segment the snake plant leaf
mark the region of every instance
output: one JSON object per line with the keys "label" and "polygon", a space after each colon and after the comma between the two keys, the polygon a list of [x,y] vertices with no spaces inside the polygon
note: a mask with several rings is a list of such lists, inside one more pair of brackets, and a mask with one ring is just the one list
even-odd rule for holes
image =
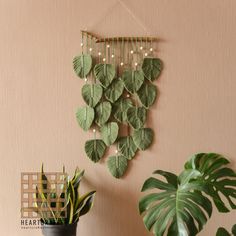
{"label": "snake plant leaf", "polygon": [[80,217],[88,213],[92,207],[93,205],[94,199],[96,192],[97,191],[93,191],[89,192],[85,194],[81,197],[80,196],[79,203],[77,211],[79,213],[79,217]]}
{"label": "snake plant leaf", "polygon": [[116,101],[113,105],[113,114],[115,119],[120,122],[123,123],[127,121],[127,112],[128,108],[133,107],[132,100],[128,98],[120,98],[120,99]]}
{"label": "snake plant leaf", "polygon": [[89,159],[96,163],[97,162],[104,156],[106,150],[106,146],[104,142],[103,141],[99,139],[94,139],[96,140],[90,140],[86,141],[85,146],[85,151]]}
{"label": "snake plant leaf", "polygon": [[91,55],[85,54],[83,54],[79,56],[74,57],[73,64],[74,70],[78,76],[82,79],[86,77],[89,73],[92,67],[92,59]]}
{"label": "snake plant leaf", "polygon": [[111,114],[112,108],[111,104],[109,103],[111,102],[105,101],[100,103],[95,107],[95,122],[100,126],[104,125],[108,120]]}
{"label": "snake plant leaf", "polygon": [[107,146],[109,146],[115,142],[118,136],[119,128],[118,124],[115,122],[110,122],[106,124],[101,127],[101,135],[102,139]]}
{"label": "snake plant leaf", "polygon": [[217,236],[231,236],[231,235],[225,228],[221,227],[219,228],[218,229],[216,235]]}
{"label": "snake plant leaf", "polygon": [[139,90],[142,85],[144,81],[144,76],[142,71],[140,70],[134,70],[136,71],[130,70],[126,70],[128,71],[124,71],[122,75],[122,79],[124,83],[124,85],[127,91],[133,94]]}
{"label": "snake plant leaf", "polygon": [[103,94],[103,89],[101,85],[97,84],[85,84],[82,88],[82,96],[87,105],[91,107],[95,107],[100,100]]}
{"label": "snake plant leaf", "polygon": [[151,145],[153,140],[154,134],[153,130],[149,128],[141,128],[143,129],[135,130],[134,131],[132,136],[135,144],[140,150],[145,150]]}
{"label": "snake plant leaf", "polygon": [[155,101],[157,96],[157,87],[154,85],[150,83],[144,83],[141,87],[137,93],[138,96],[140,101],[145,108],[149,108]]}
{"label": "snake plant leaf", "polygon": [[118,140],[118,149],[121,154],[129,160],[130,160],[135,156],[137,149],[137,147],[134,142],[132,136],[129,136],[125,137],[120,137]]}
{"label": "snake plant leaf", "polygon": [[110,85],[116,74],[115,71],[115,66],[111,64],[96,64],[94,68],[94,74],[96,78],[97,79],[99,80],[102,86],[106,88]]}
{"label": "snake plant leaf", "polygon": [[[196,170],[200,172],[202,176],[199,182],[204,185],[208,186],[206,192],[213,200],[219,212],[229,212],[231,208],[236,210],[236,204],[231,200],[236,198],[236,173],[231,169],[225,166],[230,162],[220,154],[212,153],[200,153],[195,155],[185,164],[185,168],[189,170]],[[223,202],[222,195],[228,202],[229,207]]]}
{"label": "snake plant leaf", "polygon": [[94,109],[88,106],[80,108],[79,108],[76,114],[77,120],[77,121],[80,126],[84,131],[88,131],[92,124],[94,120],[95,114]]}
{"label": "snake plant leaf", "polygon": [[119,99],[122,94],[124,89],[124,85],[122,81],[119,79],[114,79],[110,86],[107,88],[104,94],[107,100],[108,100],[113,103]]}
{"label": "snake plant leaf", "polygon": [[152,81],[159,77],[160,74],[162,70],[163,66],[163,65],[162,61],[158,58],[144,58],[142,66],[142,70],[144,74],[144,75],[148,80]]}
{"label": "snake plant leaf", "polygon": [[[168,172],[158,170],[153,173],[160,175],[166,179],[166,181],[152,177],[146,180],[142,188],[142,191],[153,190],[158,190],[148,194],[141,199],[139,203],[139,208],[140,214],[143,214],[143,220],[146,227],[150,232],[152,229],[155,236],[166,235],[170,236],[174,235],[189,236],[194,236],[199,232],[200,232],[210,216],[212,212],[212,208],[211,201],[201,193],[203,186],[196,182],[189,182],[184,180],[188,179],[192,179],[192,173],[191,171],[184,174],[185,178],[183,178],[184,182],[181,182],[177,176]],[[194,178],[202,175],[198,171],[194,173]]]}
{"label": "snake plant leaf", "polygon": [[122,177],[127,169],[128,165],[128,161],[127,160],[124,156],[120,155],[116,155],[118,156],[111,156],[107,162],[108,168],[110,172],[115,178],[119,178]]}
{"label": "snake plant leaf", "polygon": [[131,107],[127,109],[127,120],[130,126],[134,129],[139,129],[143,127],[146,120],[147,114],[147,110],[143,107]]}

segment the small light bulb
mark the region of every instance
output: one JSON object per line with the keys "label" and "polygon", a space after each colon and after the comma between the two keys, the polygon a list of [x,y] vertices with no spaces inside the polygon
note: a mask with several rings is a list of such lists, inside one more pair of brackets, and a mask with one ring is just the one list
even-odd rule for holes
{"label": "small light bulb", "polygon": [[129,52],[132,54],[135,52],[132,50]]}
{"label": "small light bulb", "polygon": [[93,133],[97,132],[96,131],[96,129],[93,129]]}
{"label": "small light bulb", "polygon": [[112,54],[111,57],[114,58],[114,54]]}
{"label": "small light bulb", "polygon": [[130,96],[130,94],[127,94],[127,98],[131,97]]}
{"label": "small light bulb", "polygon": [[106,60],[106,58],[103,58],[103,62],[107,61]]}
{"label": "small light bulb", "polygon": [[145,57],[149,56],[148,55],[148,53],[145,53]]}
{"label": "small light bulb", "polygon": [[90,53],[92,50],[92,48],[89,48]]}
{"label": "small light bulb", "polygon": [[110,45],[107,45],[107,48],[110,48]]}
{"label": "small light bulb", "polygon": [[118,150],[115,150],[116,155],[118,152]]}
{"label": "small light bulb", "polygon": [[122,66],[125,64],[122,62],[119,64]]}
{"label": "small light bulb", "polygon": [[85,80],[86,83],[88,79],[87,78],[83,79]]}
{"label": "small light bulb", "polygon": [[153,48],[150,48],[151,53],[153,50]]}
{"label": "small light bulb", "polygon": [[79,44],[82,46],[80,47],[83,47],[83,43]]}
{"label": "small light bulb", "polygon": [[135,66],[139,65],[137,64],[139,63],[135,62]]}
{"label": "small light bulb", "polygon": [[143,50],[143,48],[144,47],[140,46],[140,50]]}
{"label": "small light bulb", "polygon": [[101,52],[98,52],[98,55],[101,56]]}

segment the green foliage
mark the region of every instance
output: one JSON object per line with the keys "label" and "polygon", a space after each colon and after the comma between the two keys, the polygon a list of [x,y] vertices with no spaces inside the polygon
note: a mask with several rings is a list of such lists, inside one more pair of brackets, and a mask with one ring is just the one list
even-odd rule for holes
{"label": "green foliage", "polygon": [[95,114],[94,109],[90,107],[86,106],[86,107],[79,108],[76,114],[78,124],[79,124],[81,128],[85,131],[89,130],[89,129],[91,126],[94,120]]}
{"label": "green foliage", "polygon": [[128,108],[133,107],[133,104],[131,99],[127,98],[121,98],[113,104],[113,114],[115,119],[119,122],[123,123],[127,121],[127,112]]}
{"label": "green foliage", "polygon": [[75,57],[73,61],[73,65],[75,73],[82,79],[86,77],[89,73],[92,67],[92,59],[91,55],[83,54],[82,55]]}
{"label": "green foliage", "polygon": [[140,150],[145,150],[151,145],[153,140],[154,134],[153,130],[149,128],[141,128],[143,129],[134,130],[132,137],[135,144]]}
{"label": "green foliage", "polygon": [[144,83],[137,93],[138,96],[140,101],[144,107],[148,109],[155,101],[157,96],[157,87],[154,85],[150,83]]}
{"label": "green foliage", "polygon": [[95,107],[102,97],[103,93],[103,88],[98,84],[94,84],[88,85],[90,84],[85,84],[82,88],[82,96],[87,105],[91,107]]}
{"label": "green foliage", "polygon": [[[225,166],[230,162],[221,155],[212,153],[201,153],[195,155],[185,164],[185,168],[179,176],[172,173],[160,170],[156,170],[154,174],[164,177],[165,181],[161,178],[156,178],[152,177],[146,180],[142,188],[142,191],[152,190],[152,193],[150,193],[142,198],[139,203],[139,208],[140,214],[143,214],[143,220],[146,227],[149,231],[153,230],[154,235],[161,236],[165,234],[168,236],[176,235],[187,236],[195,236],[200,232],[212,214],[212,205],[211,201],[213,201],[220,212],[224,211],[226,207],[222,199],[221,200],[217,194],[219,190],[219,181],[221,187],[220,191],[227,199],[231,208],[235,206],[229,201],[228,197],[236,199],[236,191],[235,187],[236,181],[236,173],[231,169]],[[153,191],[154,190],[158,190],[158,192]],[[225,186],[227,183],[227,189]],[[218,181],[213,181],[217,179]]]}
{"label": "green foliage", "polygon": [[118,141],[118,149],[121,154],[125,157],[130,160],[134,157],[137,151],[137,147],[134,142],[132,136],[128,136],[124,137],[120,137]]}
{"label": "green foliage", "polygon": [[139,129],[143,127],[146,120],[147,114],[147,112],[145,108],[143,107],[129,107],[127,111],[127,120],[130,126],[134,129]]}
{"label": "green foliage", "polygon": [[112,108],[111,104],[109,103],[111,102],[105,101],[100,103],[96,106],[95,111],[95,122],[100,126],[104,125],[108,120],[111,114]]}
{"label": "green foliage", "polygon": [[142,85],[144,81],[144,76],[142,71],[136,70],[135,71],[131,70],[126,70],[128,71],[124,71],[122,77],[124,84],[125,87],[127,91],[133,94],[139,90]]}
{"label": "green foliage", "polygon": [[144,75],[148,80],[152,81],[159,77],[163,67],[162,61],[158,58],[144,58],[142,66],[142,70],[144,74]]}
{"label": "green foliage", "polygon": [[102,139],[107,146],[109,146],[115,142],[118,136],[119,128],[118,124],[115,122],[110,122],[101,127],[101,135]]}
{"label": "green foliage", "polygon": [[128,166],[128,162],[126,158],[124,156],[120,155],[115,155],[117,156],[111,156],[107,162],[108,168],[110,172],[115,178],[119,178],[124,175],[125,172]]}
{"label": "green foliage", "polygon": [[107,100],[108,100],[113,103],[118,100],[121,96],[123,92],[124,88],[124,85],[122,81],[120,80],[122,79],[114,79],[110,86],[107,88],[104,94]]}
{"label": "green foliage", "polygon": [[96,163],[97,162],[104,156],[106,149],[106,145],[103,141],[99,139],[94,139],[96,140],[90,140],[86,141],[85,146],[85,151],[89,159]]}
{"label": "green foliage", "polygon": [[[72,224],[79,221],[79,218],[83,215],[87,214],[90,210],[92,208],[96,191],[92,191],[85,194],[81,196],[79,190],[80,183],[84,175],[84,171],[80,171],[77,167],[75,173],[72,179],[66,179],[66,173],[64,177],[65,179],[66,185],[62,184],[61,191],[51,188],[51,185],[46,176],[43,170],[43,165],[42,167],[40,181],[41,184],[37,186],[36,198],[38,199],[35,205],[32,209],[40,215],[41,220],[44,224],[48,224],[59,225]],[[49,217],[45,214],[46,210],[50,210],[51,216]],[[55,202],[50,201],[47,194],[50,194],[50,198],[55,200]],[[66,210],[66,215],[62,215],[62,212]],[[63,167],[63,173],[65,171]]]}
{"label": "green foliage", "polygon": [[115,71],[115,66],[110,64],[96,64],[94,68],[94,74],[96,78],[97,79],[98,79],[104,88],[106,88],[110,85],[116,74]]}
{"label": "green foliage", "polygon": [[233,226],[231,230],[232,234],[228,232],[225,228],[221,227],[219,227],[217,231],[216,236],[232,236],[230,235],[235,236],[236,236],[236,224],[234,225]]}

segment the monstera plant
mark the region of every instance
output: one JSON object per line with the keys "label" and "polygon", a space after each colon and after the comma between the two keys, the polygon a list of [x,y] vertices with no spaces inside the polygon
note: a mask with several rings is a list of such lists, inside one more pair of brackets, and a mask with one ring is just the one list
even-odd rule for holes
{"label": "monstera plant", "polygon": [[[145,227],[150,231],[152,230],[155,236],[160,236],[165,235],[172,236],[196,236],[203,228],[212,214],[212,202],[216,206],[217,210],[224,213],[228,212],[232,209],[236,209],[235,201],[236,197],[236,175],[235,171],[228,167],[229,162],[226,158],[219,154],[213,153],[200,153],[195,155],[185,164],[184,169],[178,176],[169,172],[160,170],[156,170],[153,174],[159,176],[158,178],[152,177],[146,180],[142,187],[142,191],[146,191],[151,190],[152,192],[143,197],[139,203],[139,210],[143,217]],[[227,234],[217,234],[223,236]],[[235,228],[233,232],[235,233]]]}
{"label": "monstera plant", "polygon": [[235,236],[236,236],[236,223],[232,228],[231,230],[232,234],[228,232],[225,228],[222,227],[218,228],[216,235],[217,236],[232,236],[230,235]]}
{"label": "monstera plant", "polygon": [[[113,39],[105,39],[105,42],[100,42],[98,37],[92,37],[86,33],[87,40],[85,44],[81,43],[82,49],[82,55],[74,57],[73,64],[74,70],[77,76],[86,82],[81,88],[82,97],[86,105],[79,108],[76,114],[77,121],[80,127],[85,131],[92,129],[94,133],[94,137],[85,142],[85,152],[88,158],[95,163],[99,162],[105,155],[107,150],[110,146],[115,145],[116,149],[116,153],[110,157],[107,162],[108,169],[114,177],[119,178],[123,176],[128,168],[128,164],[135,156],[138,150],[145,150],[150,147],[154,138],[154,133],[152,129],[146,126],[149,108],[153,105],[157,97],[158,91],[154,81],[160,76],[163,66],[162,62],[159,58],[155,57],[153,48],[145,42],[139,41],[140,45],[137,44],[137,38],[131,38],[127,41],[116,41],[115,44]],[[98,54],[93,51],[99,49]],[[95,48],[94,44],[99,44]],[[100,134],[98,138],[96,134]]]}

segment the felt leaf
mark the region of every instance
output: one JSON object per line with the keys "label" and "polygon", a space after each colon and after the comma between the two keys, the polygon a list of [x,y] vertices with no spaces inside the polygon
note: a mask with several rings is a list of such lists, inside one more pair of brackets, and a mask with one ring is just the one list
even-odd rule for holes
{"label": "felt leaf", "polygon": [[76,114],[78,124],[79,124],[84,131],[90,130],[89,129],[91,126],[93,122],[95,115],[94,109],[88,106],[80,108],[79,108]]}
{"label": "felt leaf", "polygon": [[96,163],[97,162],[104,156],[106,150],[106,146],[104,142],[103,141],[99,139],[94,139],[96,140],[90,140],[86,141],[85,146],[85,151],[89,159]]}
{"label": "felt leaf", "polygon": [[107,88],[111,83],[114,78],[116,73],[115,72],[115,66],[111,64],[96,64],[94,68],[94,74],[96,78],[97,79],[99,80],[103,87]]}
{"label": "felt leaf", "polygon": [[106,101],[104,102],[102,102],[98,104],[95,108],[95,122],[100,126],[101,126],[107,122],[111,114],[112,107],[110,103],[111,102]]}
{"label": "felt leaf", "polygon": [[91,55],[85,54],[81,54],[83,55],[77,56],[75,57],[73,61],[73,65],[75,73],[82,79],[86,77],[89,73],[92,67],[92,59]]}
{"label": "felt leaf", "polygon": [[127,91],[133,94],[134,93],[138,91],[142,85],[144,81],[144,76],[142,71],[136,70],[135,71],[131,70],[128,70],[123,72],[122,77],[124,84],[125,87]]}
{"label": "felt leaf", "polygon": [[111,84],[106,90],[104,94],[107,99],[108,100],[113,103],[119,99],[122,94],[124,89],[124,85],[122,81],[119,79],[115,79]]}
{"label": "felt leaf", "polygon": [[137,93],[138,96],[140,101],[145,108],[149,108],[155,101],[157,96],[157,87],[155,85],[148,83],[144,83]]}
{"label": "felt leaf", "polygon": [[147,110],[143,107],[129,107],[127,111],[127,120],[130,126],[134,129],[139,129],[143,127],[146,120],[147,114]]}
{"label": "felt leaf", "polygon": [[118,149],[121,154],[125,157],[130,160],[135,156],[137,149],[137,147],[134,142],[132,136],[126,136],[128,137],[123,137],[119,138],[118,143]]}
{"label": "felt leaf", "polygon": [[107,162],[108,168],[110,172],[115,178],[119,178],[124,175],[125,171],[126,171],[128,166],[128,162],[126,158],[125,157],[121,155],[116,155],[118,156],[111,156]]}
{"label": "felt leaf", "polygon": [[138,148],[142,150],[146,150],[151,144],[153,140],[154,134],[153,130],[149,128],[141,128],[143,129],[135,130],[134,131],[132,136],[135,144]]}
{"label": "felt leaf", "polygon": [[158,78],[162,70],[163,66],[163,65],[162,61],[158,58],[144,58],[142,66],[142,68],[144,75],[148,80],[152,81],[157,78]]}
{"label": "felt leaf", "polygon": [[127,120],[127,109],[131,107],[133,107],[132,100],[127,98],[128,99],[122,98],[121,98],[113,104],[113,112],[114,118],[118,121],[122,123],[122,122],[126,122]]}
{"label": "felt leaf", "polygon": [[109,146],[115,142],[118,136],[118,134],[119,128],[117,123],[115,122],[110,122],[106,124],[101,127],[101,135],[102,139],[105,143],[108,147]]}
{"label": "felt leaf", "polygon": [[103,94],[103,88],[98,84],[85,84],[82,88],[82,96],[87,105],[89,105],[91,107],[95,107],[100,100]]}

